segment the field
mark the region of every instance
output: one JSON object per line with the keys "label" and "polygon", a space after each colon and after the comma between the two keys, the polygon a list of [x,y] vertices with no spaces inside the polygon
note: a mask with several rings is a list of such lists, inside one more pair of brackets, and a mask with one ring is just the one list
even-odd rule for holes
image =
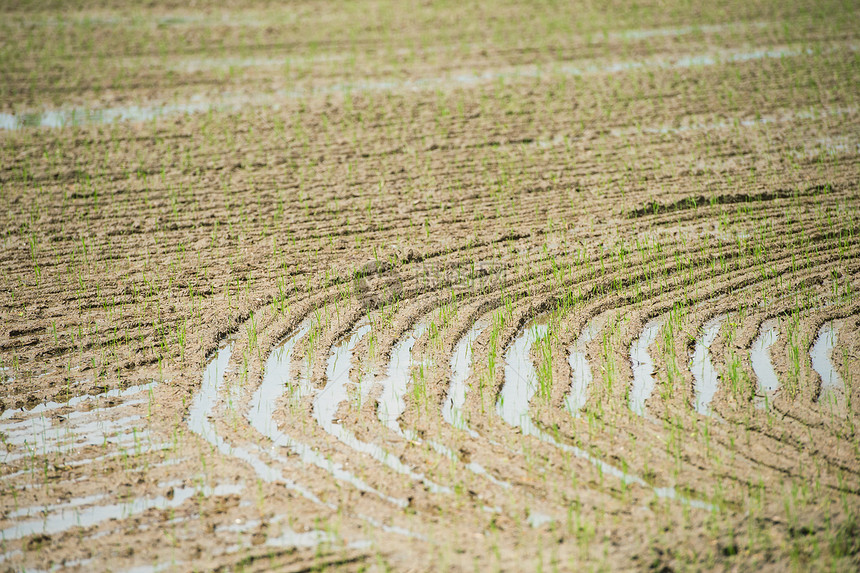
{"label": "field", "polygon": [[365,2],[103,2],[2,2],[0,24],[0,571],[309,571],[605,571],[628,570],[855,571],[860,569],[860,26],[860,4],[835,1],[569,3]]}

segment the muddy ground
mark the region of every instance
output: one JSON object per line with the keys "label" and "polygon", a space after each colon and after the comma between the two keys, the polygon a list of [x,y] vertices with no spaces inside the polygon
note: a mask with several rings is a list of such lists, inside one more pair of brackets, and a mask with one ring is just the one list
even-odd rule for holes
{"label": "muddy ground", "polygon": [[15,3],[0,17],[0,440],[0,570],[226,570],[857,570],[860,566],[860,442],[855,425],[860,406],[860,133],[857,5],[835,2],[597,5],[314,3],[153,4],[80,2],[74,7]]}

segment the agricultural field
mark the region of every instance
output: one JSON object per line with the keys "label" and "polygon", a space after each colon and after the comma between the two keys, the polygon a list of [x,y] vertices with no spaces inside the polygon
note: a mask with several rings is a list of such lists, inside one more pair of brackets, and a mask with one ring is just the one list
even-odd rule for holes
{"label": "agricultural field", "polygon": [[0,571],[691,571],[855,571],[860,569],[860,94],[860,3],[823,0],[688,2],[287,2],[24,2],[0,4]]}

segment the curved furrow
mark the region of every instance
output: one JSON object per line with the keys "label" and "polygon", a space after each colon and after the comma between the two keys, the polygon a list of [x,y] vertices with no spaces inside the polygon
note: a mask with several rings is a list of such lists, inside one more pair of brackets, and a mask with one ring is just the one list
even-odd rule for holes
{"label": "curved furrow", "polygon": [[676,499],[693,507],[710,511],[714,508],[710,503],[685,497],[677,493],[674,487],[652,487],[642,478],[622,470],[606,462],[575,446],[561,442],[538,427],[533,421],[529,412],[531,399],[539,390],[538,376],[531,361],[530,354],[533,344],[548,333],[548,324],[533,320],[514,341],[505,353],[504,381],[496,405],[496,411],[501,418],[510,425],[520,429],[523,435],[531,436],[587,461],[604,473],[614,476],[626,484],[634,484],[652,490],[658,498]]}
{"label": "curved furrow", "polygon": [[[449,447],[437,440],[421,438],[413,429],[402,429],[399,419],[405,410],[405,396],[407,392],[413,366],[418,363],[412,356],[412,349],[415,343],[429,328],[430,316],[419,322],[406,337],[398,342],[393,348],[385,379],[380,381],[383,389],[377,403],[377,415],[380,422],[388,429],[403,438],[418,444],[425,442],[437,453],[456,463],[461,463],[460,457]],[[508,483],[493,476],[481,464],[470,461],[463,465],[470,471],[485,478],[497,485],[506,488],[512,487]],[[461,406],[465,396],[464,391],[458,398]],[[465,369],[468,376],[468,362],[465,362]],[[423,360],[422,365],[428,362]]]}
{"label": "curved furrow", "polygon": [[[238,445],[219,434],[213,420],[219,417],[218,407],[221,402],[228,402],[232,405],[240,404],[243,388],[238,385],[225,389],[224,383],[235,341],[230,339],[205,366],[201,389],[193,399],[187,422],[190,429],[217,449],[221,454],[248,464],[262,482],[279,484],[317,506],[332,511],[344,511],[337,504],[321,500],[310,488],[284,476],[282,472],[272,461],[286,467],[291,462],[274,451],[278,447],[285,447],[298,456],[303,464],[322,469],[336,479],[349,483],[360,491],[373,494],[400,510],[407,505],[406,501],[386,495],[369,486],[353,474],[327,459],[311,447],[279,431],[276,424],[271,418],[279,394],[283,392],[284,382],[280,375],[290,372],[284,356],[289,360],[294,346],[310,329],[313,319],[309,317],[302,322],[284,344],[288,349],[279,356],[270,357],[269,364],[275,366],[273,375],[265,376],[262,385],[255,391],[245,417],[252,428],[272,440],[274,447],[267,450],[252,442]],[[383,532],[426,541],[425,536],[399,526],[381,522],[376,518],[348,509],[344,514]],[[307,377],[300,377],[296,395],[309,395],[314,391]],[[317,532],[316,543],[345,542],[325,532]],[[353,542],[359,545],[366,544],[363,539]]]}
{"label": "curved furrow", "polygon": [[470,374],[473,357],[473,345],[478,338],[491,323],[489,317],[485,315],[475,321],[455,345],[450,362],[452,373],[447,393],[441,409],[443,420],[456,429],[467,432],[473,438],[479,438],[479,434],[470,428],[467,421],[463,415],[463,407],[465,403],[467,388],[466,383]]}
{"label": "curved furrow", "polygon": [[[272,417],[291,379],[292,355],[297,342],[309,332],[313,322],[313,318],[306,318],[283,344],[271,353],[267,362],[263,380],[251,399],[251,404],[246,413],[246,418],[254,429],[271,440],[274,447],[285,448],[298,455],[302,462],[316,466],[328,472],[336,479],[347,482],[361,491],[373,494],[400,507],[408,505],[407,500],[389,496],[375,489],[358,477],[324,456],[317,450],[279,430],[278,425]],[[293,393],[294,398],[305,397],[313,393],[309,375],[301,375]]]}
{"label": "curved furrow", "polygon": [[[385,377],[378,381],[382,388],[381,392],[377,400],[377,416],[380,422],[389,430],[409,440],[414,440],[418,437],[410,430],[404,432],[400,426],[398,419],[405,410],[406,405],[404,398],[407,392],[413,365],[417,364],[412,355],[412,349],[416,342],[429,328],[430,318],[423,319],[402,339],[395,344],[392,350]],[[422,365],[430,365],[425,361],[421,361]]]}
{"label": "curved furrow", "polygon": [[[319,426],[325,431],[355,451],[371,457],[395,471],[423,484],[432,493],[451,493],[450,488],[435,483],[406,465],[397,457],[376,444],[359,440],[354,433],[344,427],[336,418],[338,408],[347,398],[347,386],[350,382],[349,375],[352,365],[353,352],[360,339],[370,331],[371,327],[367,320],[363,318],[356,326],[346,340],[333,349],[326,366],[326,385],[313,400],[313,416]],[[359,392],[363,400],[367,398],[373,383],[373,378],[371,374],[360,375]]]}
{"label": "curved furrow", "polygon": [[222,389],[234,344],[231,339],[216,352],[215,356],[209,361],[204,369],[201,388],[193,399],[188,415],[187,424],[190,430],[212,445],[223,455],[243,461],[251,466],[260,479],[266,482],[283,484],[286,488],[317,505],[324,506],[330,509],[336,509],[335,505],[324,502],[304,486],[284,477],[281,472],[265,463],[257,454],[232,444],[218,434],[211,418],[217,415],[216,409],[219,402],[219,393]]}

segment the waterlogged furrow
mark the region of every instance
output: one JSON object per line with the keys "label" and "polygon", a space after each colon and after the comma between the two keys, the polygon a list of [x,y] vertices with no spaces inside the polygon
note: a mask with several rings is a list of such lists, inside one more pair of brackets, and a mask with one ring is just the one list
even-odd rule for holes
{"label": "waterlogged furrow", "polygon": [[[251,405],[246,415],[252,427],[272,441],[274,446],[286,448],[300,457],[302,461],[325,470],[337,479],[349,483],[358,489],[376,495],[385,500],[401,507],[406,507],[407,501],[386,495],[373,488],[356,476],[309,446],[280,431],[274,419],[274,410],[288,387],[292,365],[293,350],[297,342],[309,332],[313,320],[309,318],[305,320],[289,338],[269,356],[262,383],[252,396]],[[309,395],[313,390],[308,375],[301,375],[298,383],[294,387],[294,396],[301,397]]]}
{"label": "waterlogged furrow", "polygon": [[570,347],[568,361],[571,371],[571,384],[570,391],[564,401],[565,408],[575,417],[579,416],[581,410],[587,402],[587,390],[593,379],[586,353],[586,346],[594,340],[602,325],[598,318],[593,318],[586,324],[575,343]]}
{"label": "waterlogged furrow", "polygon": [[659,332],[665,321],[665,315],[651,320],[646,324],[640,337],[631,345],[630,353],[633,375],[633,380],[628,399],[628,405],[635,414],[652,420],[656,419],[646,411],[646,403],[652,394],[655,383],[653,375],[655,368],[655,364],[648,351],[649,347],[655,342]]}
{"label": "waterlogged furrow", "polygon": [[[113,420],[94,420],[76,424],[54,426],[52,420],[41,417],[32,419],[14,428],[5,427],[1,429],[6,435],[5,441],[8,445],[3,460],[4,464],[36,456],[46,456],[54,454],[69,454],[86,447],[104,446],[108,444],[117,447],[148,450],[149,435],[147,431],[137,427],[142,418],[138,414]],[[17,451],[12,451],[8,446],[18,446]]]}
{"label": "waterlogged furrow", "polygon": [[0,531],[0,539],[11,540],[38,533],[50,535],[62,532],[75,527],[89,527],[108,520],[122,520],[151,509],[166,509],[178,507],[196,495],[213,496],[222,496],[238,494],[245,488],[240,484],[226,484],[210,488],[201,489],[189,487],[174,488],[172,497],[159,496],[150,498],[138,498],[126,503],[92,506],[82,508],[73,504],[51,512],[42,517],[21,522]]}
{"label": "waterlogged furrow", "polygon": [[548,325],[535,322],[526,327],[522,334],[513,342],[505,354],[504,384],[501,390],[496,406],[497,414],[510,425],[519,428],[523,435],[532,436],[583,459],[588,461],[603,473],[614,476],[626,484],[635,484],[651,489],[658,497],[678,500],[693,507],[711,510],[712,506],[705,502],[689,499],[678,494],[674,487],[653,488],[640,477],[630,474],[595,457],[582,449],[559,441],[536,426],[531,418],[529,411],[531,399],[538,390],[538,377],[530,358],[530,351],[535,341],[546,335]]}
{"label": "waterlogged furrow", "polygon": [[22,507],[5,514],[5,518],[10,519],[40,515],[91,505],[105,498],[105,494],[95,494],[92,495],[73,498],[65,503],[50,504]]}
{"label": "waterlogged furrow", "polygon": [[758,388],[764,399],[756,401],[756,407],[761,408],[765,407],[779,387],[779,379],[773,365],[770,349],[777,340],[779,333],[776,319],[772,319],[762,323],[760,330],[750,349],[750,360],[753,371],[756,376]]}
{"label": "waterlogged furrow", "polygon": [[201,389],[195,396],[189,411],[188,424],[190,430],[217,448],[223,455],[241,460],[249,464],[263,481],[270,483],[278,483],[316,504],[335,509],[334,505],[322,502],[318,497],[304,487],[286,478],[277,470],[264,463],[258,456],[241,447],[234,446],[217,434],[214,424],[208,419],[214,414],[218,401],[218,395],[223,383],[233,347],[233,341],[220,348],[204,369]]}
{"label": "waterlogged furrow", "polygon": [[844,389],[844,384],[838,372],[831,361],[831,355],[836,345],[839,330],[842,325],[842,321],[828,321],[820,328],[815,341],[810,350],[810,355],[813,369],[818,373],[821,379],[821,387],[819,395],[819,401],[831,397],[836,390]]}
{"label": "waterlogged furrow", "polygon": [[710,320],[704,325],[702,334],[696,341],[695,347],[690,359],[690,368],[695,380],[695,408],[698,413],[704,415],[710,415],[711,411],[710,405],[717,391],[720,377],[711,360],[709,350],[710,346],[716,338],[727,315],[720,315]]}
{"label": "waterlogged furrow", "polygon": [[[362,441],[356,438],[354,434],[337,421],[335,417],[340,406],[348,397],[347,388],[352,361],[353,352],[359,340],[370,331],[371,327],[365,320],[358,324],[353,332],[346,341],[333,348],[327,364],[326,373],[327,382],[325,387],[315,398],[313,404],[313,414],[316,421],[322,429],[355,451],[370,456],[395,471],[423,484],[432,493],[450,493],[450,488],[436,484],[421,474],[414,471],[403,463],[398,457],[391,454],[376,444]],[[373,381],[372,376],[360,376],[359,393],[363,401],[367,396]]]}
{"label": "waterlogged furrow", "polygon": [[[156,380],[145,384],[130,386],[124,389],[115,389],[99,394],[91,395],[87,394],[71,398],[69,401],[64,403],[51,401],[39,404],[29,410],[24,410],[23,408],[11,409],[4,411],[0,417],[0,421],[21,415],[33,415],[66,407],[76,407],[80,404],[102,398],[125,398],[145,391],[149,391],[160,385]],[[126,406],[134,404],[143,403],[142,399],[134,401],[125,401],[119,406]]]}
{"label": "waterlogged furrow", "polygon": [[490,318],[482,317],[475,322],[457,344],[452,355],[451,362],[452,375],[447,395],[442,407],[442,416],[447,423],[455,428],[466,431],[473,438],[479,438],[478,434],[469,427],[462,414],[467,391],[466,382],[470,373],[473,356],[473,344],[484,330],[490,325]]}
{"label": "waterlogged furrow", "polygon": [[386,377],[380,381],[383,390],[378,399],[377,408],[377,417],[385,427],[399,435],[404,435],[398,420],[405,410],[405,402],[404,398],[408,389],[413,364],[412,349],[417,339],[423,335],[429,326],[429,319],[424,319],[418,323],[408,335],[394,346],[386,373]]}
{"label": "waterlogged furrow", "polygon": [[[397,343],[392,351],[386,378],[382,381],[383,391],[378,401],[377,414],[380,421],[387,428],[404,438],[420,444],[425,441],[410,429],[404,429],[400,426],[399,418],[405,410],[405,397],[408,387],[412,368],[416,363],[410,353],[417,339],[421,337],[429,326],[430,319],[428,318],[419,323],[404,339]],[[497,485],[508,488],[511,485],[491,475],[483,466],[475,462],[469,462],[464,465],[469,471],[486,478]],[[460,461],[459,457],[447,446],[435,440],[425,440],[433,450],[455,463]],[[465,400],[465,393],[461,399]]]}

